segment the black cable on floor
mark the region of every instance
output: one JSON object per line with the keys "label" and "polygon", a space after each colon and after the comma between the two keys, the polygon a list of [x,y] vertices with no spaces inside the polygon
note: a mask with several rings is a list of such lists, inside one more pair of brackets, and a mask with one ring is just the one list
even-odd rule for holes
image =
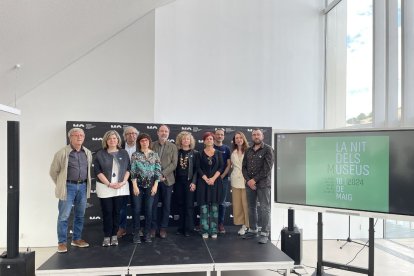
{"label": "black cable on floor", "polygon": [[[369,239],[362,247],[349,262],[348,262],[344,265],[348,265],[356,259],[356,258],[365,247],[367,247],[367,246],[369,242]],[[378,218],[377,218],[374,224],[374,229],[375,231],[375,227],[378,221]]]}

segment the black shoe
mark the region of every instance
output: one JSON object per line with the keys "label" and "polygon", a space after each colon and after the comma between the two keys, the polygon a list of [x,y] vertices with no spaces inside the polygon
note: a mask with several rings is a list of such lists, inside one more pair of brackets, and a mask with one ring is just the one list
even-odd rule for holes
{"label": "black shoe", "polygon": [[183,229],[178,228],[176,232],[176,235],[183,235],[184,233]]}
{"label": "black shoe", "polygon": [[145,237],[145,242],[147,243],[151,243],[152,242],[151,235],[148,235],[148,233]]}
{"label": "black shoe", "polygon": [[190,237],[191,236],[190,232],[185,232],[184,235],[186,237]]}
{"label": "black shoe", "polygon": [[260,236],[259,240],[258,238],[258,243],[261,244],[266,244],[268,242],[269,238],[268,236]]}
{"label": "black shoe", "polygon": [[246,231],[245,235],[242,236],[243,239],[249,239],[254,238],[258,236],[258,232],[249,232],[251,231],[247,232]]}
{"label": "black shoe", "polygon": [[133,243],[138,244],[142,243],[141,242],[141,239],[139,233],[134,233],[133,238]]}

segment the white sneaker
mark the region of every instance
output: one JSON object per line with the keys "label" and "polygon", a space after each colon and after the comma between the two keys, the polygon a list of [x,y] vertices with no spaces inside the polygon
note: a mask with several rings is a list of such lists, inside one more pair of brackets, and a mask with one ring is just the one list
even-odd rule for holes
{"label": "white sneaker", "polygon": [[209,234],[205,233],[203,234],[202,235],[203,240],[204,239],[208,239],[208,235]]}
{"label": "white sneaker", "polygon": [[114,235],[113,237],[112,235],[111,242],[111,246],[118,246],[118,240],[116,235]]}
{"label": "white sneaker", "polygon": [[109,247],[110,245],[110,237],[104,237],[104,239],[102,243],[102,246],[105,247]]}
{"label": "white sneaker", "polygon": [[247,227],[244,225],[243,224],[241,228],[238,232],[238,235],[244,235],[246,233]]}
{"label": "white sneaker", "polygon": [[217,234],[212,234],[211,237],[213,239],[217,239]]}

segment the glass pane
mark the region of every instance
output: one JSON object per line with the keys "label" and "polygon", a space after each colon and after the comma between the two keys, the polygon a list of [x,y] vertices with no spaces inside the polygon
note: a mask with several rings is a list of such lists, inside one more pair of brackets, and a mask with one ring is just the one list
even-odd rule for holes
{"label": "glass pane", "polygon": [[368,124],[372,123],[372,85],[373,63],[373,5],[372,0],[347,0],[347,38],[346,42],[347,46],[346,91],[346,114],[347,126],[362,124]]}
{"label": "glass pane", "polygon": [[373,57],[373,0],[343,0],[331,10],[327,13],[326,50],[326,128],[337,128],[342,127],[368,124],[372,124],[372,101]]}

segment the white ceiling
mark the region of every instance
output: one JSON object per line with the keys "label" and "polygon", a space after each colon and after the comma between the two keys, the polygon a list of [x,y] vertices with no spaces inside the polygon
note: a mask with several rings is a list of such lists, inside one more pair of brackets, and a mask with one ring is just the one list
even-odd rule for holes
{"label": "white ceiling", "polygon": [[0,104],[15,105],[15,100],[32,90],[46,80],[86,54],[96,47],[132,24],[149,12],[175,0],[35,0],[0,0]]}

